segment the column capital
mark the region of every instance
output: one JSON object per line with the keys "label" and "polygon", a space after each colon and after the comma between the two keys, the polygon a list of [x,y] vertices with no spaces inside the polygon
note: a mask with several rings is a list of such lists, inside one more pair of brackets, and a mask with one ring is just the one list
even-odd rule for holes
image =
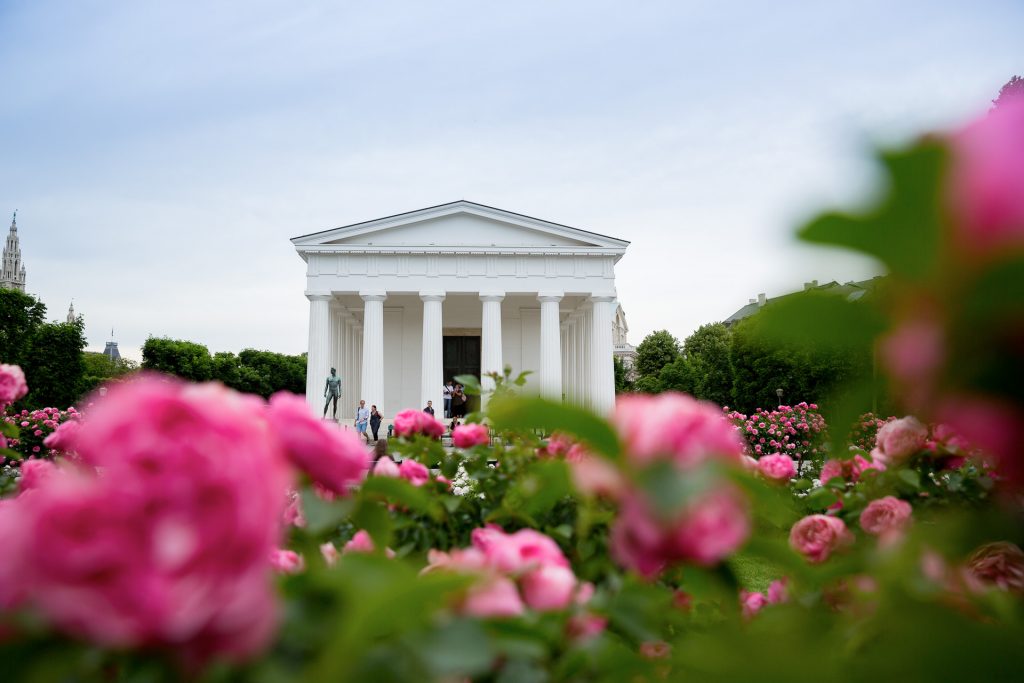
{"label": "column capital", "polygon": [[501,302],[505,297],[505,292],[489,291],[491,292],[479,292],[479,299],[483,302]]}
{"label": "column capital", "polygon": [[593,303],[610,303],[616,301],[617,299],[616,295],[612,294],[602,293],[595,293],[590,296],[588,300]]}
{"label": "column capital", "polygon": [[377,301],[384,302],[387,298],[387,292],[382,290],[365,290],[359,292],[359,295],[364,302]]}
{"label": "column capital", "polygon": [[561,301],[564,296],[563,292],[542,291],[538,293],[537,298],[541,303],[557,303]]}
{"label": "column capital", "polygon": [[333,300],[333,294],[329,292],[317,291],[306,291],[305,294],[306,298],[311,301],[329,301]]}
{"label": "column capital", "polygon": [[430,301],[438,301],[443,302],[446,297],[446,292],[439,290],[426,290],[418,292],[420,299],[425,302]]}

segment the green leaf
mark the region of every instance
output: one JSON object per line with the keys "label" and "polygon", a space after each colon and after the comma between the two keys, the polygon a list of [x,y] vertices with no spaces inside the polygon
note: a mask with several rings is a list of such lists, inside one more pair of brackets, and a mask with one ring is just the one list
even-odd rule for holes
{"label": "green leaf", "polygon": [[306,529],[310,534],[318,535],[337,528],[345,518],[349,516],[353,508],[352,499],[341,499],[331,502],[326,501],[321,498],[310,488],[304,488],[301,493],[302,507],[306,522]]}
{"label": "green leaf", "polygon": [[936,272],[943,218],[940,197],[947,153],[942,143],[931,140],[921,142],[908,149],[884,152],[879,157],[889,176],[890,186],[887,196],[872,210],[863,214],[827,213],[813,220],[798,231],[799,236],[807,242],[850,248],[877,258],[894,273],[915,281],[925,280]]}
{"label": "green leaf", "polygon": [[500,429],[528,431],[541,430],[549,434],[556,431],[567,433],[580,440],[596,453],[612,459],[619,459],[621,448],[617,434],[606,421],[587,410],[540,398],[527,398],[511,396],[502,396],[493,398],[488,407],[489,416],[493,424]]}
{"label": "green leaf", "polygon": [[416,487],[404,479],[393,477],[370,476],[366,479],[361,488],[361,496],[366,497],[380,496],[391,502],[398,503],[418,512],[425,514],[436,520],[441,518],[441,512],[438,502],[424,488]]}
{"label": "green leaf", "polygon": [[897,474],[898,478],[903,482],[907,484],[915,490],[920,489],[921,484],[920,479],[920,474],[916,470],[906,469],[900,469]]}
{"label": "green leaf", "polygon": [[462,384],[464,389],[465,393],[472,395],[477,395],[481,394],[481,388],[480,381],[475,375],[459,375],[454,378],[454,381],[458,384]]}
{"label": "green leaf", "polygon": [[494,652],[490,642],[480,623],[465,619],[459,619],[427,632],[416,645],[420,654],[437,677],[473,676],[484,672],[489,668],[494,657]]}
{"label": "green leaf", "polygon": [[867,347],[885,327],[885,320],[875,308],[855,301],[849,301],[842,295],[811,291],[783,297],[766,306],[760,313],[761,331],[769,341],[806,348],[854,348]]}
{"label": "green leaf", "polygon": [[0,456],[6,457],[7,459],[14,460],[22,460],[23,458],[22,453],[11,449],[5,448],[0,450]]}
{"label": "green leaf", "polygon": [[9,439],[13,439],[18,438],[21,429],[15,424],[0,420],[0,434]]}
{"label": "green leaf", "polygon": [[806,491],[810,490],[813,486],[813,482],[807,478],[800,478],[792,483],[792,488],[797,491]]}
{"label": "green leaf", "polygon": [[568,471],[564,462],[555,460],[538,460],[520,477],[509,491],[505,502],[507,506],[513,505],[512,501],[517,501],[514,505],[517,512],[532,516],[546,512],[552,508],[558,501],[570,494],[571,488]]}
{"label": "green leaf", "polygon": [[811,509],[822,510],[827,508],[835,503],[838,499],[834,492],[826,488],[818,488],[807,495],[804,501]]}

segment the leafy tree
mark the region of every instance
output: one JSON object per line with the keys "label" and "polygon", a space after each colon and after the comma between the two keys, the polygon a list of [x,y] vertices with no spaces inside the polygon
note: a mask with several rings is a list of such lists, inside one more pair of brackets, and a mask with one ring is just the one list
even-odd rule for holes
{"label": "leafy tree", "polygon": [[143,360],[142,367],[174,375],[192,381],[207,381],[213,378],[213,361],[206,346],[183,340],[149,337],[144,344],[142,350]]}
{"label": "leafy tree", "polygon": [[634,384],[630,381],[627,368],[621,358],[613,357],[613,361],[615,385],[615,390],[616,394],[627,393],[631,392]]}
{"label": "leafy tree", "polygon": [[305,353],[297,355],[290,355],[252,349],[245,349],[239,353],[239,361],[244,368],[249,368],[256,373],[263,383],[261,390],[252,392],[267,397],[276,391],[285,390],[302,395],[305,391],[307,358]]}
{"label": "leafy tree", "polygon": [[1015,75],[1001,88],[997,97],[993,102],[994,109],[1004,105],[1010,101],[1017,98],[1024,98],[1024,78]]}
{"label": "leafy tree", "polygon": [[105,381],[118,379],[138,370],[139,366],[137,362],[126,358],[120,358],[113,361],[103,353],[84,351],[83,356],[85,375],[83,381],[82,392],[85,393],[93,390]]}
{"label": "leafy tree", "polygon": [[35,298],[16,290],[0,288],[0,363],[23,364],[31,341],[39,327],[45,322],[46,306]]}
{"label": "leafy tree", "polygon": [[698,382],[694,367],[690,359],[683,355],[679,355],[673,362],[665,366],[658,375],[658,391],[677,391],[691,394],[695,393]]}
{"label": "leafy tree", "polygon": [[637,372],[640,377],[657,377],[663,368],[676,360],[680,354],[680,347],[678,339],[665,330],[658,330],[647,335],[637,348],[636,367]]}
{"label": "leafy tree", "polygon": [[85,388],[85,364],[82,353],[86,343],[84,335],[84,324],[80,318],[74,322],[46,323],[39,325],[32,336],[25,356],[20,363],[27,377],[30,391],[24,402],[25,406],[39,407],[50,406],[62,408],[72,405]]}
{"label": "leafy tree", "polygon": [[701,326],[683,342],[683,354],[687,360],[693,379],[692,392],[696,397],[723,405],[729,404],[732,398],[733,372],[730,360],[730,346],[731,336],[729,330],[721,322]]}

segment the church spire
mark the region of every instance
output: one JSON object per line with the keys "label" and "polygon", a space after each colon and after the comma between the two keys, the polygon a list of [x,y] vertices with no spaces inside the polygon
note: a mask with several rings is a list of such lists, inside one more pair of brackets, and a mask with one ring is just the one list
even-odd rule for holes
{"label": "church spire", "polygon": [[73,299],[70,305],[67,316],[67,322],[72,323],[76,321],[76,317],[73,305]]}
{"label": "church spire", "polygon": [[26,269],[22,262],[20,246],[17,231],[16,214],[15,210],[9,232],[6,240],[0,267],[0,288],[6,288],[25,291]]}

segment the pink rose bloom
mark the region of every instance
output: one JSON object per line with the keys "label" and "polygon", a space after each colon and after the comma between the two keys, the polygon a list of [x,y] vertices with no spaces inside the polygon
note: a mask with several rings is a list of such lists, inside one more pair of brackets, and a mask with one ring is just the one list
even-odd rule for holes
{"label": "pink rose bloom", "polygon": [[1008,542],[993,542],[985,545],[976,550],[968,560],[966,569],[970,577],[983,584],[1019,594],[1024,593],[1024,552],[1015,544]]}
{"label": "pink rose bloom", "polygon": [[785,578],[772,581],[768,589],[766,597],[769,604],[780,604],[788,601],[788,595],[787,580]]}
{"label": "pink rose bloom", "polygon": [[278,545],[288,473],[276,440],[268,437],[262,400],[244,397],[219,385],[188,385],[172,380],[146,376],[117,385],[95,402],[75,441],[83,462],[100,467],[100,472],[58,469],[43,486],[10,502],[18,520],[15,538],[4,538],[5,553],[0,555],[0,576],[17,575],[24,599],[52,628],[106,648],[165,647],[193,667],[213,657],[238,659],[257,654],[269,642],[276,627],[276,598],[268,560]]}
{"label": "pink rose bloom", "polygon": [[525,608],[515,584],[511,579],[501,576],[493,576],[471,587],[468,591],[462,604],[462,611],[466,614],[482,618],[499,617],[513,617],[522,614]]}
{"label": "pink rose bloom", "polygon": [[70,453],[75,451],[75,439],[81,424],[79,420],[73,419],[64,422],[57,427],[56,430],[44,439],[43,443],[48,449]]}
{"label": "pink rose bloom", "polygon": [[401,464],[398,468],[399,476],[418,487],[422,486],[432,478],[429,469],[420,463],[407,458]]}
{"label": "pink rose bloom", "polygon": [[302,507],[301,498],[297,492],[291,491],[287,497],[288,502],[283,514],[284,524],[301,528],[305,527],[306,523]]}
{"label": "pink rose bloom", "polygon": [[1024,465],[1021,461],[1018,443],[1024,424],[1024,413],[1010,404],[979,396],[960,395],[947,398],[937,410],[937,418],[960,436],[970,447],[979,449],[998,458],[1001,473],[1019,483],[1024,482]]}
{"label": "pink rose bloom", "polygon": [[20,367],[16,365],[0,364],[0,407],[13,403],[27,394],[28,388],[23,371]]}
{"label": "pink rose bloom", "polygon": [[807,560],[813,563],[819,563],[824,561],[836,550],[853,542],[853,537],[842,520],[837,518],[819,514],[805,517],[797,522],[791,529],[789,540],[790,546],[798,552],[804,555]]}
{"label": "pink rose bloom", "polygon": [[374,476],[393,477],[400,477],[400,468],[390,456],[384,456],[378,460],[373,469],[372,473]]}
{"label": "pink rose bloom", "polygon": [[950,192],[953,210],[957,218],[958,247],[977,254],[1024,247],[1024,98],[1016,98],[991,111],[952,137],[953,161],[949,174]]}
{"label": "pink rose bloom", "polygon": [[920,382],[930,379],[939,369],[945,358],[945,343],[941,327],[934,321],[923,319],[905,321],[898,327],[879,340],[879,355],[892,376],[904,382]]}
{"label": "pink rose bloom", "polygon": [[455,447],[462,448],[471,448],[478,445],[486,445],[489,441],[489,433],[487,427],[482,424],[463,424],[456,427],[452,435],[452,442]]}
{"label": "pink rose bloom", "polygon": [[767,598],[761,592],[749,592],[745,590],[740,590],[740,601],[742,609],[742,613],[745,618],[751,618],[765,606],[768,602]]}
{"label": "pink rose bloom", "polygon": [[742,497],[732,488],[723,486],[705,494],[689,505],[673,520],[660,520],[637,495],[630,495],[622,504],[619,515],[611,531],[611,552],[619,563],[647,577],[654,577],[669,564],[677,562],[691,562],[705,566],[713,565],[735,552],[746,541],[750,531],[749,517]]}
{"label": "pink rose bloom", "polygon": [[878,430],[876,440],[878,448],[890,462],[902,460],[924,449],[928,436],[928,428],[913,416],[909,416],[887,423]]}
{"label": "pink rose bloom", "polygon": [[406,410],[398,413],[393,420],[395,435],[401,437],[411,437],[418,434],[432,438],[439,438],[445,431],[444,425],[434,417],[419,410]]}
{"label": "pink rose bloom", "polygon": [[577,445],[572,448],[566,457],[574,485],[579,493],[589,496],[605,496],[612,499],[616,499],[625,491],[627,484],[619,470],[610,462],[604,458],[587,453],[582,447]]}
{"label": "pink rose bloom", "polygon": [[493,524],[485,527],[474,529],[471,536],[473,546],[484,554],[489,565],[502,572],[519,573],[541,566],[552,566],[569,567],[568,561],[557,544],[549,537],[532,529],[523,529],[511,534],[507,534]]}
{"label": "pink rose bloom", "polygon": [[487,559],[483,552],[474,547],[455,549],[448,553],[432,549],[428,551],[428,565],[420,573],[427,573],[437,570],[450,570],[465,573],[471,573],[483,571],[487,566]]}
{"label": "pink rose bloom", "polygon": [[910,520],[912,512],[911,504],[892,496],[885,497],[871,501],[862,512],[860,516],[860,525],[865,532],[876,536],[900,531],[906,527]]}
{"label": "pink rose bloom", "polygon": [[304,561],[302,557],[294,551],[282,549],[276,549],[271,553],[270,560],[271,566],[278,572],[282,574],[296,574],[304,571]]}
{"label": "pink rose bloom", "polygon": [[526,604],[532,609],[540,611],[550,611],[563,609],[572,604],[577,585],[577,580],[572,570],[566,567],[550,565],[544,565],[525,574],[521,579],[522,594]]}
{"label": "pink rose bloom", "polygon": [[834,459],[828,459],[822,467],[820,475],[820,480],[822,483],[826,483],[832,479],[837,478],[844,479],[844,470],[843,463]]}
{"label": "pink rose bloom", "polygon": [[669,392],[653,396],[629,395],[617,400],[613,421],[625,446],[627,458],[637,464],[646,464],[659,459],[670,459],[684,467],[692,467],[714,457],[725,458],[739,463],[743,450],[743,444],[736,430],[717,407],[683,394]]}
{"label": "pink rose bloom", "polygon": [[564,434],[556,432],[551,435],[546,445],[538,451],[538,455],[542,457],[556,457],[565,456],[574,445],[574,441],[568,436]]}
{"label": "pink rose bloom", "polygon": [[368,464],[369,455],[361,440],[352,432],[341,430],[316,418],[303,397],[287,392],[279,392],[271,397],[268,418],[272,431],[282,445],[287,457],[297,468],[306,473],[317,483],[338,496],[346,494],[350,486],[361,481]]}
{"label": "pink rose bloom", "polygon": [[344,546],[341,552],[345,554],[352,552],[365,553],[373,553],[375,549],[374,543],[369,533],[364,530],[359,530]]}
{"label": "pink rose bloom", "polygon": [[608,619],[594,614],[587,613],[574,615],[567,621],[566,628],[566,634],[570,641],[577,643],[588,641],[599,635],[607,628]]}
{"label": "pink rose bloom", "polygon": [[792,458],[784,454],[772,454],[763,456],[758,461],[758,470],[765,478],[779,482],[783,482],[788,481],[796,475],[796,468]]}
{"label": "pink rose bloom", "polygon": [[886,471],[885,456],[876,449],[871,452],[872,460],[870,461],[859,455],[855,456],[850,465],[850,476],[853,481],[859,481],[865,472],[872,470],[879,472]]}
{"label": "pink rose bloom", "polygon": [[340,553],[334,544],[330,542],[326,542],[320,545],[320,552],[326,564],[330,567],[335,566],[340,556]]}
{"label": "pink rose bloom", "polygon": [[57,468],[52,462],[45,460],[35,459],[31,459],[22,463],[20,470],[19,489],[21,493],[38,488],[53,476]]}
{"label": "pink rose bloom", "polygon": [[748,455],[743,455],[741,459],[741,464],[744,470],[754,473],[758,472],[759,470],[758,460]]}

